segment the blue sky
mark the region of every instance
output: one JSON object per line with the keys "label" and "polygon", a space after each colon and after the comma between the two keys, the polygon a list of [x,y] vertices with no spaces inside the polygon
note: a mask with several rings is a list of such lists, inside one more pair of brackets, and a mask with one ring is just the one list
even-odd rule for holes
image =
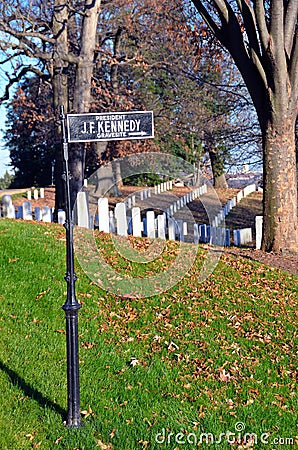
{"label": "blue sky", "polygon": [[6,171],[6,170],[11,171],[11,169],[8,165],[10,161],[9,155],[9,151],[5,149],[4,143],[2,139],[3,132],[2,134],[2,132],[5,128],[6,112],[5,107],[4,105],[0,105],[0,177],[2,177]]}
{"label": "blue sky", "polygon": [[[0,107],[0,177],[2,177],[6,171],[11,172],[11,168],[8,165],[10,161],[9,155],[9,151],[5,149],[5,146],[2,138],[3,134],[3,130],[5,129],[6,113],[6,108],[3,103]],[[0,74],[0,98],[3,94],[4,96],[6,82],[7,82],[6,70],[10,70],[6,63],[5,65],[1,65]]]}

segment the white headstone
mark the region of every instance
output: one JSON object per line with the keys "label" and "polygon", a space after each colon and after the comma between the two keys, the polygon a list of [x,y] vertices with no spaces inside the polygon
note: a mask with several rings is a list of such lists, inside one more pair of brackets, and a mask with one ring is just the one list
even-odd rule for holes
{"label": "white headstone", "polygon": [[198,224],[195,223],[194,226],[194,244],[199,244],[199,228]]}
{"label": "white headstone", "polygon": [[52,211],[50,207],[48,206],[43,206],[42,209],[42,221],[45,222],[52,222]]}
{"label": "white headstone", "polygon": [[9,195],[3,195],[2,197],[3,215],[4,217],[12,219],[15,219],[16,215],[15,212],[15,208],[12,202],[12,197]]}
{"label": "white headstone", "polygon": [[251,242],[252,242],[252,229],[250,228],[245,228],[240,230],[240,237],[241,245],[245,245]]}
{"label": "white headstone", "polygon": [[262,237],[263,218],[263,217],[264,216],[256,216],[255,219],[256,237],[256,248],[257,250],[261,249]]}
{"label": "white headstone", "polygon": [[23,205],[23,219],[26,220],[32,220],[32,204],[29,202],[24,202]]}
{"label": "white headstone", "polygon": [[155,216],[154,211],[147,211],[146,216],[147,237],[150,238],[155,238]]}
{"label": "white headstone", "polygon": [[217,245],[217,231],[216,233],[217,228],[215,226],[211,226],[210,229],[210,243],[213,245]]}
{"label": "white headstone", "polygon": [[137,237],[141,237],[142,235],[142,223],[141,219],[140,208],[138,207],[133,207],[132,210],[132,232],[133,236]]}
{"label": "white headstone", "polygon": [[165,228],[166,224],[165,215],[163,214],[161,214],[157,216],[157,224],[158,234],[158,238],[162,239],[166,239],[166,233],[165,235],[166,226]]}
{"label": "white headstone", "polygon": [[44,196],[44,188],[40,188],[40,198],[42,198],[43,200]]}
{"label": "white headstone", "polygon": [[31,191],[27,191],[27,200],[29,200],[30,201],[32,196],[31,193]]}
{"label": "white headstone", "polygon": [[77,193],[77,198],[76,207],[77,225],[80,227],[89,228],[89,215],[88,206],[87,193],[82,191]]}
{"label": "white headstone", "polygon": [[98,225],[99,231],[103,231],[104,232],[109,233],[110,230],[109,215],[108,198],[103,197],[98,199]]}
{"label": "white headstone", "polygon": [[115,217],[117,224],[117,234],[121,236],[127,236],[127,221],[126,210],[126,206],[124,202],[120,202],[122,203],[117,203],[115,209]]}
{"label": "white headstone", "polygon": [[38,200],[39,194],[38,193],[38,189],[34,189],[33,194],[34,200]]}
{"label": "white headstone", "polygon": [[64,211],[60,209],[58,211],[58,223],[62,225],[65,223],[66,219],[66,215],[65,211]]}
{"label": "white headstone", "polygon": [[169,217],[168,220],[168,236],[169,240],[174,240],[176,239],[175,226],[175,220],[173,218]]}

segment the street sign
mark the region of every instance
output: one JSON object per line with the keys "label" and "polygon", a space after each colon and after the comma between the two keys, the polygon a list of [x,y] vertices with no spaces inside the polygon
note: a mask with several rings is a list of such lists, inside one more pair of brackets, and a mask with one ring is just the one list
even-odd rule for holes
{"label": "street sign", "polygon": [[128,111],[126,112],[116,112],[97,114],[99,113],[73,114],[67,114],[68,142],[106,141],[119,140],[145,139],[154,137],[153,111]]}

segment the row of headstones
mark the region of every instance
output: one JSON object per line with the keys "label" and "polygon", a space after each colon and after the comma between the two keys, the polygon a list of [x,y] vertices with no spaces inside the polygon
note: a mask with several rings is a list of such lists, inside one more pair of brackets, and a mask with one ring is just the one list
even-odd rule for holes
{"label": "row of headstones", "polygon": [[[149,238],[155,238],[185,241],[186,236],[188,236],[188,223],[182,220],[176,220],[171,216],[172,206],[175,213],[175,207],[179,209],[184,206],[184,201],[188,201],[188,197],[177,205],[170,205],[166,212],[156,215],[153,210],[147,211],[145,217],[141,218],[141,208],[134,206],[130,212],[124,202],[117,203],[114,212],[109,210],[108,199],[104,198],[98,199],[98,212],[94,218],[88,215],[88,210],[87,197],[81,192],[78,201],[80,208],[80,212],[85,211],[84,215],[80,214],[77,218],[78,225],[82,227],[89,228],[97,227],[100,231],[108,233],[116,233],[121,236],[126,236],[130,234],[136,237],[140,237],[145,236]],[[225,228],[213,227],[203,224],[202,225],[194,224],[193,229],[193,243],[206,242],[211,242],[215,245],[230,245],[230,230]],[[191,195],[189,199],[194,198]],[[204,187],[201,191],[205,191]],[[197,191],[194,195],[198,195]]]}
{"label": "row of headstones", "polygon": [[[236,196],[231,199],[225,204],[220,212],[216,215],[212,221],[212,226],[216,227],[220,225],[224,220],[224,219],[230,212],[241,200],[249,195],[256,190],[256,184],[252,184],[247,186],[238,192]],[[247,232],[243,232],[234,234],[234,243],[237,242],[235,245],[243,245],[249,242],[248,240],[248,236]],[[235,230],[236,232],[241,231],[239,230]]]}
{"label": "row of headstones", "polygon": [[145,199],[151,198],[152,194],[153,194],[157,195],[173,189],[173,182],[174,181],[171,180],[164,182],[154,186],[151,189],[150,187],[136,192],[136,193],[129,196],[127,198],[125,202],[128,208],[130,209],[136,205],[137,200],[137,196],[139,197],[140,201],[147,200]]}
{"label": "row of headstones", "polygon": [[[94,221],[89,216],[86,193],[79,193],[78,202],[81,206],[77,221],[78,225],[89,228],[98,227],[100,231],[111,232],[123,235],[131,234],[138,236],[158,237],[162,239],[168,238],[173,240],[178,239],[182,241],[187,234],[187,222],[170,218],[175,212],[207,191],[207,186],[203,185],[182,197],[171,205],[163,215],[158,215],[156,219],[153,211],[148,211],[146,217],[141,221],[140,208],[133,207],[130,218],[126,213],[126,206],[132,207],[123,203],[116,204],[115,215],[108,208],[108,199],[102,197],[98,202],[98,209],[101,213],[96,215]],[[216,245],[230,246],[230,229],[218,227],[222,219],[236,204],[235,196],[224,207],[212,224],[212,226],[194,224],[194,242],[210,242]],[[46,222],[53,222],[53,209],[45,205],[41,208],[35,206],[34,213],[30,202],[24,202],[16,211],[10,195],[6,195],[2,197],[3,217],[12,218],[19,218],[25,220],[34,220]],[[233,234],[235,246],[243,246],[252,241],[252,232],[251,227],[239,230],[234,230]],[[256,216],[256,248],[260,248],[262,236],[262,216]],[[237,194],[237,202],[255,190],[255,185],[249,185]],[[155,193],[160,193],[172,188],[171,182],[167,182],[162,185],[156,187]],[[58,210],[58,223],[63,224],[65,220],[65,211]],[[139,198],[144,199],[151,195],[150,190],[143,190]]]}
{"label": "row of headstones", "polygon": [[[93,219],[89,212],[88,197],[86,192],[83,191],[78,194],[76,208],[76,222],[78,226],[89,228],[99,227],[99,231],[112,232],[116,229],[117,234],[126,235],[128,231],[128,224],[133,216],[135,218],[132,222],[137,232],[132,231],[132,235],[139,235],[141,219],[138,219],[140,208],[135,206],[135,195],[133,195],[124,202],[117,203],[115,209],[115,214],[109,210],[108,199],[103,197],[98,199],[98,212]],[[207,192],[207,185],[205,184],[188,193],[171,204],[165,211],[165,215],[171,216],[176,212],[203,194]],[[146,195],[141,197],[143,199],[147,198],[148,190]],[[116,222],[116,227],[113,223],[114,218]],[[152,196],[150,192],[148,196]],[[132,211],[130,213],[127,209]]]}
{"label": "row of headstones", "polygon": [[44,199],[44,188],[40,188],[40,190],[39,190],[36,188],[33,189],[27,191],[27,199],[28,201],[32,200],[32,197],[34,200],[38,200],[38,198]]}
{"label": "row of headstones", "polygon": [[[168,207],[165,212],[156,216],[153,210],[147,211],[145,217],[141,217],[141,207],[133,206],[130,211],[130,205],[128,201],[117,203],[114,212],[109,210],[108,198],[98,198],[98,212],[94,217],[89,215],[88,202],[86,193],[82,192],[78,194],[77,203],[77,223],[80,227],[91,228],[95,227],[104,232],[116,233],[121,236],[126,236],[130,234],[136,237],[146,236],[150,238],[155,238],[185,241],[186,236],[188,236],[188,226],[187,222],[172,218],[173,214],[203,194],[207,192],[207,185],[204,185],[186,194]],[[231,242],[230,233],[229,229],[203,224],[193,224],[193,237],[192,241],[195,243],[203,242],[205,243],[210,242],[214,245],[225,246],[230,246]]]}
{"label": "row of headstones", "polygon": [[[28,201],[24,202],[16,208],[13,204],[11,195],[4,195],[2,198],[2,211],[0,207],[0,216],[5,218],[14,219],[33,220],[47,222],[53,222],[53,209],[48,206],[39,207],[35,207],[33,211],[32,204]],[[58,223],[64,224],[65,220],[65,212],[61,210],[58,213]]]}

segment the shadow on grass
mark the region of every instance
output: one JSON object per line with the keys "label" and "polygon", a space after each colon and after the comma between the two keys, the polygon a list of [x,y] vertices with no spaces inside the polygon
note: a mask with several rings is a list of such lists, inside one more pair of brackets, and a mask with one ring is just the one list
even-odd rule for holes
{"label": "shadow on grass", "polygon": [[14,371],[8,367],[2,362],[0,360],[0,369],[7,374],[10,379],[12,384],[17,387],[21,389],[25,395],[33,399],[38,402],[41,407],[48,407],[50,408],[62,417],[62,420],[66,420],[67,412],[63,408],[46,397],[40,392],[34,388],[29,384],[21,377]]}

